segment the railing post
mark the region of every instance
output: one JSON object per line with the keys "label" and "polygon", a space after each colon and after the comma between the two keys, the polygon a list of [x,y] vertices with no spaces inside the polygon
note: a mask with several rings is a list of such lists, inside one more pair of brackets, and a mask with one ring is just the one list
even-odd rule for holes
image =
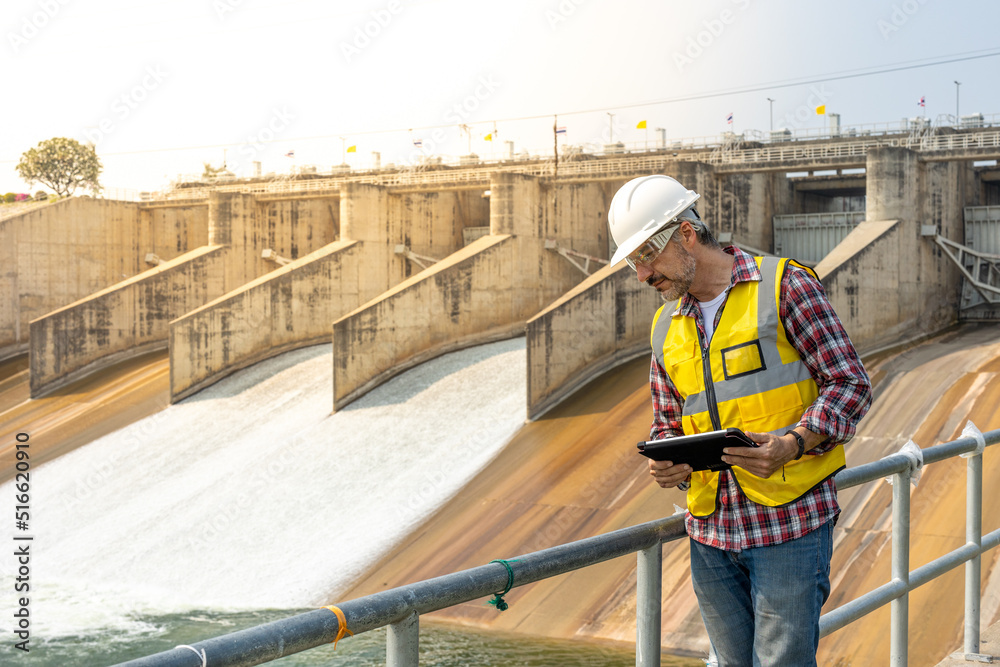
{"label": "railing post", "polygon": [[[892,508],[892,560],[891,573],[893,581],[901,581],[908,589],[909,583],[910,490],[911,470],[907,468],[901,472],[894,474]],[[908,590],[901,596],[891,601],[890,662],[893,667],[906,667],[908,663]]]}
{"label": "railing post", "polygon": [[[966,655],[979,655],[980,649],[981,555],[978,555],[965,563],[965,624],[964,647]],[[982,453],[967,458],[967,529],[966,536],[967,542],[981,548],[982,540]]]}
{"label": "railing post", "polygon": [[662,567],[662,544],[658,542],[652,546],[637,552],[637,586],[636,667],[660,667]]}
{"label": "railing post", "polygon": [[386,644],[386,667],[416,667],[419,662],[419,616],[415,610],[406,617],[400,621],[388,625]]}

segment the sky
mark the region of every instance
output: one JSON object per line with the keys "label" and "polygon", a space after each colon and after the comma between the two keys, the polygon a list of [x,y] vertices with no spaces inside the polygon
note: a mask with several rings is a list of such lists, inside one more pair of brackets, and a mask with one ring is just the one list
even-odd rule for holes
{"label": "sky", "polygon": [[1,21],[0,69],[5,75],[0,142],[0,192],[31,192],[45,188],[20,181],[15,168],[22,153],[46,139],[61,136],[94,143],[104,168],[100,180],[107,194],[163,190],[183,175],[200,175],[206,163],[249,177],[260,162],[262,173],[280,174],[313,166],[322,171],[347,162],[355,170],[379,164],[412,165],[429,156],[500,158],[509,154],[552,155],[554,126],[567,128],[558,138],[561,152],[571,146],[594,150],[613,140],[635,148],[658,144],[661,128],[667,141],[787,128],[802,132],[825,129],[831,120],[814,111],[821,104],[845,126],[887,124],[924,115],[934,122],[944,114],[960,114],[982,113],[1000,122],[1000,2],[980,0],[841,0],[833,4],[784,0],[504,0],[26,0],[7,0]]}

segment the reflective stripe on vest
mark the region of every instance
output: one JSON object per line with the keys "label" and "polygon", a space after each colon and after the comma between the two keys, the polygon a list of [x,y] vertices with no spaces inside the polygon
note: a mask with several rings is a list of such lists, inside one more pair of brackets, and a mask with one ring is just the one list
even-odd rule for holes
{"label": "reflective stripe on vest", "polygon": [[[788,340],[779,316],[781,278],[790,260],[778,258],[755,258],[762,275],[761,281],[743,281],[732,287],[709,347],[707,366],[694,317],[682,316],[674,309],[661,308],[655,316],[651,332],[651,345],[658,361],[667,372],[683,400],[682,429],[688,434],[734,427],[749,431],[783,433],[797,423],[805,409],[818,397],[818,388],[801,358]],[[774,506],[791,503],[846,465],[842,446],[827,453],[803,458],[786,464],[781,473],[765,480],[737,467],[732,469],[738,484],[749,499],[760,504]],[[706,516],[715,511],[719,474],[702,470],[693,474],[688,496],[688,508],[695,516]]]}

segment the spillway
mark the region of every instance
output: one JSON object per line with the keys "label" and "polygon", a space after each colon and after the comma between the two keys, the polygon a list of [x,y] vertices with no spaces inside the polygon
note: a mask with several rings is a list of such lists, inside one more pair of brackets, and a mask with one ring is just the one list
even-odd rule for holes
{"label": "spillway", "polygon": [[[341,590],[454,494],[498,453],[525,418],[525,339],[519,338],[456,352],[413,369],[332,415],[331,346],[325,345],[293,351],[240,372],[190,398],[31,470],[31,520],[32,550],[31,608],[36,638],[151,632],[149,617],[195,609],[240,610],[318,606],[331,603],[330,592]],[[4,590],[13,590],[12,558],[0,559]],[[13,481],[0,485],[0,499],[14,497]],[[7,595],[2,613],[9,619],[14,599]],[[13,525],[3,526],[3,537],[11,544]]]}

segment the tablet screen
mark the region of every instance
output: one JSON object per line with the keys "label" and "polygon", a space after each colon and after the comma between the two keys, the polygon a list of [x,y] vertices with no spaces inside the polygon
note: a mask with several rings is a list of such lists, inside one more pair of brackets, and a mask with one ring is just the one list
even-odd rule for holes
{"label": "tablet screen", "polygon": [[675,464],[689,464],[693,470],[709,470],[716,471],[730,469],[730,465],[722,461],[723,449],[727,447],[755,447],[759,446],[738,428],[730,428],[725,430],[675,437],[659,440],[638,442],[637,447],[640,454],[657,461],[670,461]]}

